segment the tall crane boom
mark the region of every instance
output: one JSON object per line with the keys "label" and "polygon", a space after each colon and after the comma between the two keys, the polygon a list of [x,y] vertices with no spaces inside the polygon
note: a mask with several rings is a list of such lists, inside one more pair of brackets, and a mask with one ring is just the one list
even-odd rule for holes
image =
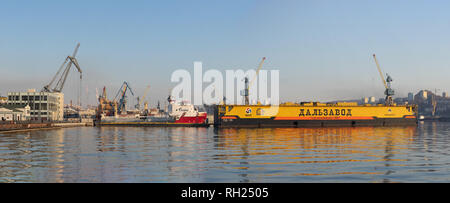
{"label": "tall crane boom", "polygon": [[127,82],[125,80],[124,82],[116,95],[114,99],[114,102],[116,102],[118,98],[119,94],[120,95],[118,107],[117,112],[119,114],[126,110],[126,94],[127,90],[130,90],[131,93],[134,97],[134,94],[131,88]]}
{"label": "tall crane boom", "polygon": [[[76,58],[75,57],[77,53],[80,46],[80,43],[78,43],[72,55],[73,56],[67,56],[64,62],[59,69],[52,79],[49,84],[45,85],[42,90],[44,92],[61,92],[63,88],[72,65],[73,64],[76,68],[80,74],[80,81],[82,78],[82,71],[80,67]],[[54,88],[50,88],[56,79],[59,75],[60,77]],[[60,74],[61,72],[62,71],[63,71],[61,76]],[[64,70],[63,69],[65,65],[65,69]]]}
{"label": "tall crane boom", "polygon": [[248,77],[245,77],[244,79],[245,87],[243,91],[241,93],[242,97],[243,95],[245,100],[245,105],[249,105],[249,90],[251,86],[251,85],[258,75],[266,58],[267,57],[263,57],[256,71],[256,73],[253,79],[249,82]]}
{"label": "tall crane boom", "polygon": [[135,107],[137,108],[135,109],[140,109],[141,105],[141,101],[145,100],[145,99],[150,87],[150,85],[148,85],[145,91],[143,97],[142,95],[142,99],[138,97],[137,98],[138,103],[137,103]]}
{"label": "tall crane boom", "polygon": [[394,95],[394,91],[395,90],[391,89],[391,84],[389,84],[393,81],[391,77],[387,74],[386,73],[387,78],[385,79],[382,72],[375,54],[373,54],[373,57],[377,66],[377,68],[379,72],[380,76],[385,87],[386,88],[384,94],[385,92],[386,97],[385,100],[385,104],[388,106],[393,105],[393,101],[392,96]]}
{"label": "tall crane boom", "polygon": [[256,73],[253,79],[251,80],[248,88],[250,88],[252,84],[258,75],[260,70],[261,70],[263,64],[266,58],[267,57],[263,57],[256,71]]}
{"label": "tall crane boom", "polygon": [[[142,100],[146,100],[145,99],[150,88],[150,85],[148,85],[146,90],[142,98]],[[147,101],[143,102],[146,103],[146,102]],[[140,104],[139,103],[139,105],[140,105]]]}
{"label": "tall crane boom", "polygon": [[373,54],[373,57],[374,59],[378,70],[383,83],[386,89],[388,89],[388,87],[385,79],[384,78],[383,74],[380,67],[377,59],[375,54]]}

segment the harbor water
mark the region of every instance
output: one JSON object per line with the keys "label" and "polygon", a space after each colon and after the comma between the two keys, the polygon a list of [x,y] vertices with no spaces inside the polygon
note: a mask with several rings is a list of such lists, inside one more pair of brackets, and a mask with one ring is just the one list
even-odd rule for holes
{"label": "harbor water", "polygon": [[365,127],[331,128],[296,128],[226,129],[200,128],[118,127],[77,127],[15,133],[0,133],[0,182],[148,182],[152,183],[177,182],[199,183],[230,182],[270,182],[292,182],[296,183],[307,182],[450,182],[450,122],[425,122],[413,127]]}

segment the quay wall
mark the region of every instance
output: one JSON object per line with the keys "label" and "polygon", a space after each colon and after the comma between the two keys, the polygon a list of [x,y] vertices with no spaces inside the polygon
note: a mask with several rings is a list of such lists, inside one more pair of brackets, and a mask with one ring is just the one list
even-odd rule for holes
{"label": "quay wall", "polygon": [[52,123],[3,123],[1,124],[0,125],[0,131],[20,130],[27,129],[44,128],[48,128],[52,127]]}
{"label": "quay wall", "polygon": [[29,130],[33,129],[34,130],[42,129],[57,128],[67,127],[86,126],[91,126],[94,124],[91,122],[73,122],[53,123],[21,123],[7,122],[4,122],[0,123],[0,132],[12,131]]}

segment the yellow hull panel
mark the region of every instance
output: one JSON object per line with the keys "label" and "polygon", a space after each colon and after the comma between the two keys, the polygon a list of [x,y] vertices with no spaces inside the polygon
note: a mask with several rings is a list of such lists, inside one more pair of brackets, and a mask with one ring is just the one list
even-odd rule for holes
{"label": "yellow hull panel", "polygon": [[265,119],[274,118],[274,120],[359,120],[379,118],[415,118],[416,110],[415,106],[355,106],[320,105],[314,106],[304,106],[300,105],[284,106],[251,105],[250,105],[218,105],[218,113],[222,119]]}

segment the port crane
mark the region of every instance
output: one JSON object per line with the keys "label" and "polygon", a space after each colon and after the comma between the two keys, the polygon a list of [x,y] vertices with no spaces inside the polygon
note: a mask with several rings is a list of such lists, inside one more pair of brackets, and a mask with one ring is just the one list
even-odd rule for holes
{"label": "port crane", "polygon": [[256,73],[253,79],[249,82],[248,76],[244,78],[245,87],[243,91],[241,91],[241,95],[244,96],[244,100],[245,105],[249,105],[249,90],[251,86],[251,85],[254,81],[258,75],[266,58],[267,57],[263,57],[256,71]]}
{"label": "port crane", "polygon": [[384,77],[377,59],[375,54],[373,54],[373,57],[374,59],[378,70],[383,83],[385,87],[386,88],[384,94],[385,92],[386,97],[385,99],[385,103],[388,107],[389,106],[393,105],[393,101],[392,96],[394,95],[394,91],[391,87],[391,82],[393,81],[391,77],[386,73],[386,80]]}
{"label": "port crane", "polygon": [[[150,88],[150,85],[148,85],[145,91],[143,97],[142,95],[142,99],[139,97],[137,97],[137,102],[138,102],[135,107],[135,108],[139,110],[141,106],[141,101],[144,100],[145,100],[147,94]],[[146,105],[147,107],[148,103],[146,100],[144,103],[145,107]]]}
{"label": "port crane", "polygon": [[[126,111],[126,94],[127,90],[130,90],[130,92],[134,97],[134,94],[131,88],[127,82],[125,80],[121,87],[117,93],[115,97],[114,102],[116,102],[118,98],[119,98],[119,101],[117,109],[117,114],[121,114],[124,111]],[[117,96],[121,96],[119,97]]]}
{"label": "port crane", "polygon": [[[80,46],[80,43],[78,43],[72,55],[73,56],[67,56],[64,62],[50,82],[46,85],[45,85],[41,91],[42,92],[61,92],[63,88],[70,70],[72,65],[73,64],[80,74],[80,84],[81,86],[82,75],[82,71],[80,67],[76,58],[75,57],[77,53]],[[52,84],[54,83],[56,79],[59,75],[60,75],[59,79],[55,86],[55,87],[52,88]],[[61,72],[62,70],[62,74],[60,74]],[[65,70],[64,68],[65,65]]]}

